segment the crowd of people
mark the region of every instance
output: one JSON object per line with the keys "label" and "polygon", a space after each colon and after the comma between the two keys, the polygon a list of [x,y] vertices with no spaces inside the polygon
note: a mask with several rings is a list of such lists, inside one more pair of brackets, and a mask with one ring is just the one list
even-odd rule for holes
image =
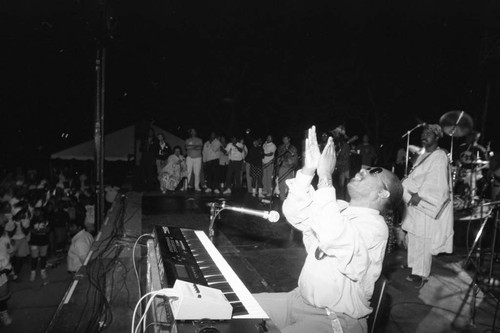
{"label": "crowd of people", "polygon": [[33,282],[39,277],[45,284],[48,278],[47,268],[48,260],[61,261],[66,257],[68,272],[74,274],[82,265],[84,260],[88,253],[93,242],[93,235],[96,231],[94,225],[94,210],[95,196],[86,175],[81,174],[76,177],[70,177],[59,171],[54,179],[46,179],[39,176],[34,169],[27,172],[7,175],[2,181],[0,188],[0,324],[8,325],[13,321],[7,310],[7,302],[11,295],[9,286],[11,282],[19,282],[21,278],[21,272],[25,269],[29,270],[29,281]]}
{"label": "crowd of people", "polygon": [[[301,158],[299,151],[289,135],[282,136],[280,142],[276,143],[272,134],[263,137],[253,136],[250,129],[240,136],[231,136],[228,141],[226,136],[211,132],[208,139],[204,141],[199,137],[196,129],[189,129],[189,137],[185,140],[184,147],[179,146],[171,147],[165,142],[163,133],[154,134],[151,130],[142,145],[141,172],[143,184],[158,186],[163,193],[170,191],[192,191],[229,195],[244,188],[253,195],[260,198],[278,195],[282,202],[286,197],[287,191],[286,180],[293,178],[299,166]],[[328,136],[332,136],[336,142],[337,166],[334,172],[334,181],[339,192],[339,197],[346,198],[346,186],[348,179],[362,167],[368,167],[376,164],[378,160],[376,148],[370,143],[368,135],[364,135],[361,143],[355,144],[359,137],[348,138],[344,126],[340,125],[333,130],[322,133],[320,147],[324,147]]]}

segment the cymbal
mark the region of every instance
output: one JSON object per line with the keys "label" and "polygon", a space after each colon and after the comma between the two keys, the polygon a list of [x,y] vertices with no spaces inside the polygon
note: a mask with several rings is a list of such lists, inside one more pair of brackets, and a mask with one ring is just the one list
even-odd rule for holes
{"label": "cymbal", "polygon": [[489,164],[489,161],[486,161],[478,159],[479,160],[476,160],[472,161],[472,164],[485,165]]}
{"label": "cymbal", "polygon": [[440,124],[444,132],[448,135],[455,137],[462,137],[466,135],[472,131],[473,127],[473,122],[472,118],[468,114],[463,111],[450,111],[442,115],[440,119]]}

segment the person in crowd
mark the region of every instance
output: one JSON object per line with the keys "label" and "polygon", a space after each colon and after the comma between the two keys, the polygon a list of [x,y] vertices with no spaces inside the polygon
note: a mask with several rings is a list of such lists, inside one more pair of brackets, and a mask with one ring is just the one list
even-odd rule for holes
{"label": "person in crowd", "polygon": [[77,190],[81,191],[82,192],[86,192],[90,190],[89,180],[87,175],[85,173],[81,173],[79,176],[79,186]]}
{"label": "person in crowd", "polygon": [[333,175],[333,179],[337,192],[337,196],[343,200],[347,199],[346,196],[346,184],[350,174],[350,148],[344,125],[339,125],[332,131],[332,135],[334,139],[337,157],[336,169],[334,171]]}
{"label": "person in crowd", "polygon": [[27,203],[24,201],[20,201],[13,206],[12,211],[12,219],[5,226],[5,230],[13,243],[13,250],[11,258],[12,264],[13,265],[12,278],[14,281],[18,280],[18,277],[22,269],[23,263],[25,259],[30,253],[28,242],[30,224],[30,220],[28,214]]}
{"label": "person in crowd", "polygon": [[451,253],[453,249],[453,206],[451,202],[451,177],[447,152],[438,146],[438,141],[444,134],[439,124],[430,124],[425,126],[421,135],[421,142],[425,150],[423,154],[419,155],[408,175],[403,181],[404,193],[404,200],[408,207],[402,223],[402,228],[407,234],[407,256],[408,266],[412,271],[406,279],[421,288],[429,278],[431,270],[432,256],[441,253]]}
{"label": "person in crowd", "polygon": [[[61,253],[65,250],[66,246],[67,238],[67,226],[70,220],[69,214],[64,210],[64,203],[60,200],[55,200],[55,198],[51,198],[46,205],[46,213],[45,217],[49,220],[49,223],[51,227],[51,245],[50,245],[52,253]],[[85,206],[92,204],[89,202],[85,201]],[[88,211],[87,207],[84,208]]]}
{"label": "person in crowd", "polygon": [[262,179],[263,187],[263,195],[272,195],[273,185],[274,158],[277,148],[273,141],[273,136],[269,134],[266,138],[266,140],[263,145],[264,156],[262,161],[263,167],[262,165],[263,173]]}
{"label": "person in crowd", "polygon": [[246,157],[246,161],[250,164],[250,170],[252,195],[256,197],[258,192],[259,198],[263,198],[262,171],[262,162],[264,155],[264,151],[261,145],[259,139],[254,139],[248,153]]}
{"label": "person in crowd", "polygon": [[165,137],[163,133],[159,133],[158,135],[157,133],[157,140],[155,150],[155,154],[157,175],[159,175],[164,166],[166,165],[168,156],[170,155],[171,151],[169,146],[165,140]]}
{"label": "person in crowd", "polygon": [[226,178],[224,194],[231,194],[232,192],[231,188],[233,187],[238,190],[241,188],[241,177],[243,162],[248,152],[247,148],[244,142],[243,138],[238,139],[234,136],[233,136],[230,143],[228,143],[225,149],[228,155],[229,161]]}
{"label": "person in crowd", "polygon": [[5,225],[8,221],[12,219],[12,208],[9,202],[7,201],[0,201],[0,226],[5,226]]}
{"label": "person in crowd", "polygon": [[36,207],[34,211],[33,217],[31,220],[29,246],[30,244],[31,264],[31,268],[30,281],[32,282],[35,280],[38,263],[40,263],[40,275],[43,280],[47,280],[46,266],[48,249],[50,241],[50,230],[49,221],[45,218],[43,210],[44,209]]}
{"label": "person in crowd", "polygon": [[201,139],[197,137],[197,133],[195,129],[190,129],[189,132],[190,137],[185,140],[185,146],[187,157],[186,156],[187,172],[187,183],[189,187],[190,185],[192,174],[194,174],[194,188],[197,192],[201,191],[200,176],[202,165],[202,153],[203,143]]}
{"label": "person in crowd", "polygon": [[321,152],[324,149],[328,141],[329,136],[327,132],[322,132],[320,142],[318,144]]}
{"label": "person in crowd", "polygon": [[168,157],[166,166],[162,170],[160,176],[160,188],[163,194],[167,191],[175,191],[179,186],[182,191],[186,191],[186,179],[187,173],[186,158],[182,155],[180,146],[174,146],[174,153]]}
{"label": "person in crowd", "polygon": [[286,180],[294,177],[298,161],[298,152],[295,146],[291,144],[291,136],[285,135],[282,139],[282,145],[279,146],[277,154],[276,163],[276,168],[277,180],[278,184],[277,189],[279,192],[280,199],[283,201],[286,197],[287,193],[287,189]]}
{"label": "person in crowd", "polygon": [[[97,234],[96,225],[96,205],[95,196],[85,196],[84,203],[85,212],[84,225],[86,230],[93,235]],[[64,230],[67,234],[67,228],[69,224],[69,219],[63,214],[59,213],[60,215],[60,219],[66,221],[64,224]],[[60,232],[62,232],[62,223],[60,224],[61,228]],[[65,241],[66,243],[66,236]]]}
{"label": "person in crowd", "polygon": [[[349,203],[337,199],[332,177],[336,162],[334,142],[330,137],[324,150],[320,152],[316,136],[315,126],[309,129],[305,145],[304,162],[295,179],[288,180],[289,194],[283,205],[283,212],[289,223],[303,232],[303,240],[307,254],[299,279],[298,287],[290,292],[282,293],[264,293],[255,295],[256,299],[270,318],[282,332],[316,332],[343,332],[356,333],[367,332],[367,316],[372,312],[369,303],[376,281],[380,276],[388,238],[388,226],[380,213],[400,202],[403,190],[399,179],[391,172],[382,168],[362,169],[347,185],[351,200]],[[317,189],[312,186],[311,182],[316,173],[319,179]]]}
{"label": "person in crowd", "polygon": [[396,153],[396,158],[394,168],[395,172],[401,180],[405,176],[406,162],[406,143],[402,142],[399,148]]}
{"label": "person in crowd", "polygon": [[204,164],[205,175],[207,187],[205,191],[206,193],[210,193],[218,187],[217,176],[217,171],[219,164],[219,160],[221,143],[217,138],[216,132],[211,132],[209,140],[204,143],[202,156]]}
{"label": "person in crowd", "polygon": [[221,135],[219,138],[220,144],[219,161],[217,177],[218,185],[216,189],[214,189],[214,194],[219,194],[224,190],[229,161],[229,157],[226,149],[227,145],[226,139],[224,135]]}
{"label": "person in crowd", "polygon": [[356,151],[361,157],[362,168],[367,168],[372,166],[376,164],[377,162],[377,152],[375,147],[371,144],[369,140],[369,135],[365,134],[362,139],[362,143],[356,146]]}
{"label": "person in crowd", "polygon": [[67,255],[67,268],[68,272],[72,273],[76,273],[80,268],[83,264],[90,250],[94,240],[93,236],[88,232],[84,229],[83,221],[79,220],[75,220],[70,222],[68,229],[69,233],[71,237],[71,243]]}
{"label": "person in crowd", "polygon": [[7,302],[11,295],[10,292],[8,275],[12,270],[12,266],[10,261],[10,257],[14,250],[9,237],[5,231],[5,225],[0,223],[0,323],[4,326],[8,326],[12,323],[12,319],[8,311],[8,306]]}
{"label": "person in crowd", "polygon": [[[252,185],[251,168],[251,164],[248,160],[247,162],[246,157],[245,157],[242,169],[241,171],[242,173],[241,177],[246,181],[246,186],[248,193],[252,193]],[[250,150],[253,145],[254,138],[253,136],[250,128],[247,128],[243,137],[244,141],[243,142],[246,147]]]}

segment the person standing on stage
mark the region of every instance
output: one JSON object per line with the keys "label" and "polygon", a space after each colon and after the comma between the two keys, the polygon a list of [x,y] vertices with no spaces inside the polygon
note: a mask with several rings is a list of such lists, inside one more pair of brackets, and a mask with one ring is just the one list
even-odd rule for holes
{"label": "person standing on stage", "polygon": [[160,132],[157,136],[157,141],[155,151],[156,155],[156,159],[157,175],[159,176],[161,173],[161,171],[165,166],[167,162],[167,159],[171,152],[170,148],[165,140],[164,134]]}
{"label": "person standing on stage", "polygon": [[203,158],[205,175],[207,182],[207,188],[204,192],[209,193],[218,188],[217,174],[218,170],[220,153],[221,144],[217,137],[215,132],[211,132],[209,140],[204,143],[203,150]]}
{"label": "person standing on stage", "polygon": [[264,151],[260,143],[261,141],[259,138],[254,139],[246,157],[246,161],[250,164],[251,188],[251,192],[254,197],[258,195],[259,198],[263,198],[262,171],[262,162],[264,155]]}
{"label": "person standing on stage", "polygon": [[421,138],[421,142],[425,152],[418,157],[408,175],[402,182],[404,189],[404,200],[407,205],[407,211],[402,223],[402,229],[407,232],[408,252],[408,267],[412,269],[411,274],[407,277],[408,281],[415,283],[418,287],[422,287],[429,278],[432,264],[432,256],[441,253],[451,253],[453,249],[453,205],[451,201],[450,176],[449,163],[447,153],[438,146],[438,140],[444,135],[440,126],[436,124],[425,125]]}
{"label": "person standing on stage", "polygon": [[241,181],[242,183],[241,174],[244,159],[249,151],[244,143],[244,139],[242,138],[237,139],[235,136],[233,136],[230,143],[228,143],[225,149],[227,153],[229,159],[229,163],[227,169],[224,194],[231,194],[232,192],[231,188],[232,188],[234,184],[234,189],[239,190],[241,189]]}
{"label": "person standing on stage", "polygon": [[[288,180],[289,194],[283,205],[283,212],[289,224],[302,231],[307,256],[298,281],[298,287],[288,293],[264,293],[254,295],[260,305],[282,332],[293,333],[311,332],[320,333],[343,332],[356,333],[367,332],[367,317],[373,310],[369,305],[376,281],[380,276],[389,233],[387,224],[380,213],[400,203],[403,190],[400,182],[396,175],[382,168],[362,169],[347,185],[351,202],[337,201],[336,190],[332,185],[332,175],[336,162],[334,142],[331,137],[321,153],[316,138],[315,126],[309,130],[305,145],[304,164],[294,179]],[[319,179],[317,190],[310,184],[316,173]]]}
{"label": "person standing on stage", "polygon": [[277,154],[276,162],[276,166],[278,179],[278,184],[277,188],[279,191],[279,195],[281,200],[285,200],[287,194],[287,190],[286,180],[294,177],[298,161],[298,152],[295,146],[292,145],[290,136],[286,135],[282,138],[283,144],[279,146]]}
{"label": "person standing on stage", "polygon": [[262,179],[263,185],[263,195],[272,195],[273,184],[272,183],[273,179],[274,163],[274,158],[277,147],[273,142],[273,138],[272,135],[268,135],[264,144],[263,143],[264,157],[262,161],[263,167],[263,175]]}
{"label": "person standing on stage", "polygon": [[189,131],[190,137],[185,140],[185,146],[187,157],[186,156],[187,172],[187,183],[190,187],[190,182],[193,172],[194,174],[194,188],[197,192],[201,191],[200,182],[200,176],[202,164],[202,153],[203,143],[201,139],[197,137],[197,133],[195,129],[190,129]]}

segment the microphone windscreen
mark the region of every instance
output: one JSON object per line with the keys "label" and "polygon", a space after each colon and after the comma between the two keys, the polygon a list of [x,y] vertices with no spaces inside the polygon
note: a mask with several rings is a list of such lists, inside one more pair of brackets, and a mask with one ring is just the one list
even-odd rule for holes
{"label": "microphone windscreen", "polygon": [[280,217],[280,215],[276,210],[275,212],[274,210],[269,212],[268,220],[273,223],[278,221]]}

